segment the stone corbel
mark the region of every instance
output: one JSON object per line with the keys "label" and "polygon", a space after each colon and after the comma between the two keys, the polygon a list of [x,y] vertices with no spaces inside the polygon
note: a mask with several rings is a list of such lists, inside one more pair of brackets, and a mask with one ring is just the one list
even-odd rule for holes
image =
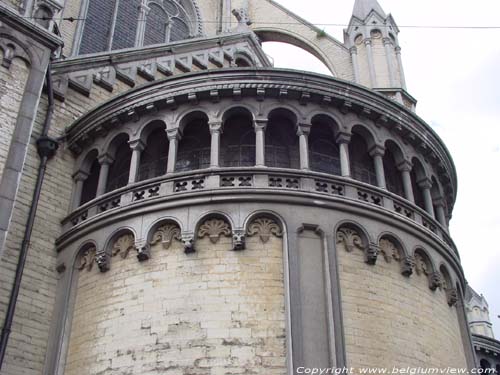
{"label": "stone corbel", "polygon": [[190,232],[186,232],[188,233],[183,233],[181,236],[181,241],[183,242],[184,246],[184,253],[186,254],[190,254],[196,252],[194,245],[194,233]]}
{"label": "stone corbel", "polygon": [[401,274],[406,277],[410,277],[413,273],[413,270],[415,265],[415,261],[413,257],[411,256],[406,256],[402,259],[401,264]]}
{"label": "stone corbel", "polygon": [[240,251],[245,249],[245,230],[243,229],[234,229],[233,232],[233,250],[236,251]]}
{"label": "stone corbel", "polygon": [[448,288],[446,292],[448,305],[451,307],[457,304],[458,300],[458,292],[456,288]]}
{"label": "stone corbel", "polygon": [[376,243],[371,243],[366,247],[365,252],[366,263],[370,265],[375,265],[377,261],[378,255],[380,251],[379,247]]}
{"label": "stone corbel", "polygon": [[440,273],[438,272],[434,272],[429,275],[429,288],[433,291],[441,287],[442,283],[442,278]]}
{"label": "stone corbel", "polygon": [[96,262],[100,271],[103,273],[109,271],[110,267],[110,258],[109,254],[104,251],[101,251],[96,254]]}
{"label": "stone corbel", "polygon": [[150,250],[151,248],[148,242],[144,240],[139,240],[135,242],[135,247],[137,251],[137,259],[141,262],[145,261],[150,259],[151,254]]}

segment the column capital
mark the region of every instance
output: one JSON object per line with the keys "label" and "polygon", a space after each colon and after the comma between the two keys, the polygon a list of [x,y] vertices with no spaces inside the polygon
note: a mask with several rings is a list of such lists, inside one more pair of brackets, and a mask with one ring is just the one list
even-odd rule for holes
{"label": "column capital", "polygon": [[396,46],[395,49],[396,54],[400,54],[401,52],[401,47],[400,46]]}
{"label": "column capital", "polygon": [[372,40],[371,38],[367,38],[363,41],[366,47],[367,46],[371,46],[372,44]]}
{"label": "column capital", "polygon": [[268,119],[267,118],[265,119],[259,118],[261,119],[254,119],[253,123],[255,131],[256,131],[260,130],[265,131],[268,123]]}
{"label": "column capital", "polygon": [[380,145],[374,145],[369,151],[369,155],[373,157],[378,156],[379,156],[383,157],[385,153],[385,147],[384,147]]}
{"label": "column capital", "polygon": [[417,180],[417,185],[422,189],[431,189],[433,184],[432,183],[432,182],[429,178],[425,177],[424,178],[418,181]]}
{"label": "column capital", "polygon": [[433,205],[435,205],[437,207],[443,207],[443,208],[445,207],[445,203],[443,198],[442,197],[438,197],[438,198],[433,199]]}
{"label": "column capital", "polygon": [[357,54],[358,50],[356,46],[353,46],[349,48],[350,53],[351,55],[356,54]]}
{"label": "column capital", "polygon": [[108,154],[107,153],[98,156],[98,161],[100,165],[105,165],[103,164],[111,165],[114,161],[115,159]]}
{"label": "column capital", "polygon": [[172,129],[166,129],[167,136],[169,140],[169,141],[177,139],[178,140],[180,140],[182,138],[182,134],[180,130],[180,128],[176,128]]}
{"label": "column capital", "polygon": [[346,144],[350,143],[352,135],[351,133],[344,132],[340,132],[335,136],[336,143],[341,144],[345,143]]}
{"label": "column capital", "polygon": [[89,173],[88,173],[84,171],[80,170],[76,172],[75,172],[72,177],[73,177],[74,181],[84,181],[89,177]]}
{"label": "column capital", "polygon": [[383,44],[386,45],[392,45],[393,43],[391,39],[387,37],[384,37],[383,40]]}
{"label": "column capital", "polygon": [[145,144],[142,140],[138,139],[133,140],[129,141],[129,145],[132,150],[135,151],[141,151],[145,148]]}
{"label": "column capital", "polygon": [[219,120],[215,121],[211,121],[208,123],[210,132],[212,134],[218,132],[222,134],[223,132],[223,122]]}
{"label": "column capital", "polygon": [[309,134],[311,130],[312,124],[304,123],[299,123],[297,126],[297,134],[298,136],[305,135],[309,135]]}
{"label": "column capital", "polygon": [[397,169],[401,172],[411,172],[413,165],[410,161],[405,160],[397,164]]}

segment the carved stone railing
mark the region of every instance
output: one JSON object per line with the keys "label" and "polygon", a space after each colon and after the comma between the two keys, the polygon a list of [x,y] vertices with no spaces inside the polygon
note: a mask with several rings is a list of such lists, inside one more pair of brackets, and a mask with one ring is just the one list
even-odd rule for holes
{"label": "carved stone railing", "polygon": [[458,258],[458,252],[446,228],[422,209],[403,198],[383,189],[351,179],[314,172],[287,169],[251,167],[253,168],[218,168],[171,174],[129,185],[99,197],[81,206],[62,221],[63,229],[65,233],[76,229],[87,222],[97,220],[101,217],[106,217],[114,211],[122,211],[144,203],[152,204],[154,200],[165,200],[185,198],[194,193],[212,193],[217,190],[221,195],[226,190],[231,193],[242,192],[267,192],[286,195],[290,192],[298,193],[319,195],[335,200],[347,200],[354,204],[360,204],[387,211],[400,216],[403,219],[415,223],[445,244]]}

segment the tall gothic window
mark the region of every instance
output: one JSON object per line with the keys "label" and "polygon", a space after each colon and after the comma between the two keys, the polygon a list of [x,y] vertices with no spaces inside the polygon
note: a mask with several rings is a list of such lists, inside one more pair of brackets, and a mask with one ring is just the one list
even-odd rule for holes
{"label": "tall gothic window", "polygon": [[196,17],[186,10],[185,5],[191,5],[188,7],[194,9],[188,0],[150,0],[144,5],[141,0],[87,0],[83,5],[86,9],[79,50],[79,54],[86,54],[134,47],[172,42],[187,39],[195,32]]}

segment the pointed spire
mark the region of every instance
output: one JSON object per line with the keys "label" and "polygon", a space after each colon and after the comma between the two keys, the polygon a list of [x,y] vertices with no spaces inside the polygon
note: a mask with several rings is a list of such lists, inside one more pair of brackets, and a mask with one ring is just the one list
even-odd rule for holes
{"label": "pointed spire", "polygon": [[353,12],[353,16],[361,20],[363,20],[369,15],[372,10],[375,10],[381,16],[386,19],[386,15],[385,13],[380,5],[377,0],[355,0]]}

